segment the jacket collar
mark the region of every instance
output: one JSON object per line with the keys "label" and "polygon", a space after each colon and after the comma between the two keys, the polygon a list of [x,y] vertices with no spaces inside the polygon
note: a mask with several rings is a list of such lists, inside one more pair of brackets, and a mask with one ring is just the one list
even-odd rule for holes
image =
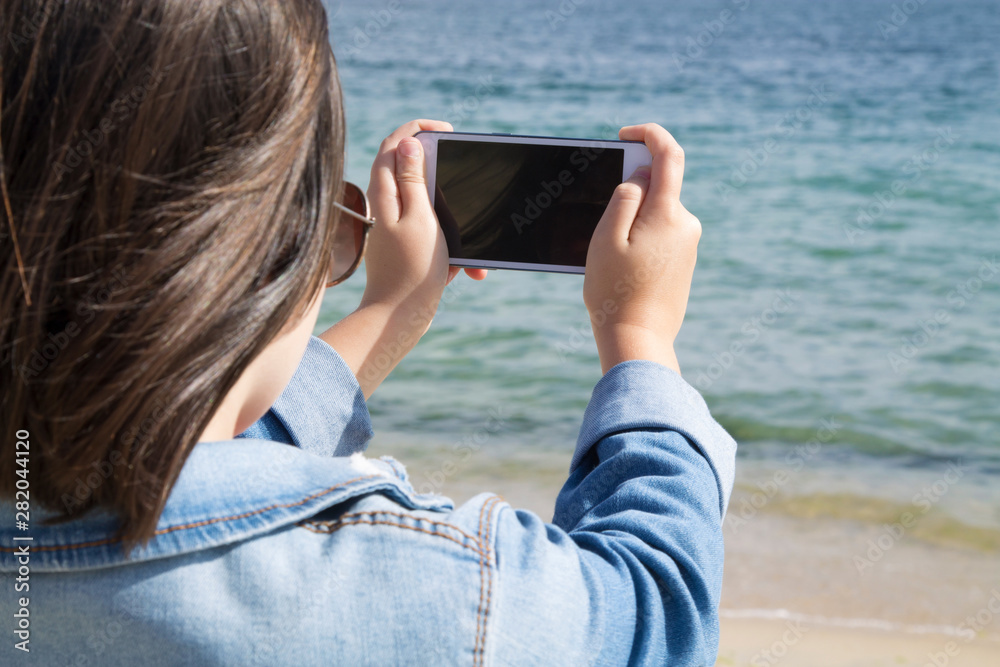
{"label": "jacket collar", "polygon": [[[158,523],[154,539],[127,555],[114,535],[118,522],[107,511],[93,511],[74,521],[46,526],[43,520],[50,515],[32,511],[29,531],[14,531],[14,508],[10,502],[0,503],[0,571],[17,570],[16,549],[28,545],[32,571],[55,571],[89,569],[175,556],[245,540],[305,519],[328,507],[362,495],[380,492],[410,509],[452,509],[451,500],[438,495],[416,495],[402,466],[390,457],[367,459],[360,452],[347,457],[321,456],[290,445],[260,440],[238,440],[197,444],[185,464]],[[14,536],[29,537],[33,540],[13,542]]]}

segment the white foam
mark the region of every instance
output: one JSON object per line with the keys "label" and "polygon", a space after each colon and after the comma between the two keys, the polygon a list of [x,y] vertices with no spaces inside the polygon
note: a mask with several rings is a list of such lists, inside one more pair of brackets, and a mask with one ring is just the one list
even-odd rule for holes
{"label": "white foam", "polygon": [[878,619],[827,617],[816,615],[801,614],[784,609],[744,609],[740,610],[728,609],[720,609],[720,616],[724,618],[745,619],[783,620],[818,626],[873,630],[888,632],[901,632],[909,634],[933,634],[950,636],[970,640],[975,639],[975,633],[970,629],[946,625],[911,625],[886,621]]}

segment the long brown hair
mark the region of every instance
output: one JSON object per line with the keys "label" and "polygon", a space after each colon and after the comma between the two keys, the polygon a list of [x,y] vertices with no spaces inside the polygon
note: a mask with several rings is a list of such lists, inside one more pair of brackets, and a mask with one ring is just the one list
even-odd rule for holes
{"label": "long brown hair", "polygon": [[15,497],[15,433],[30,432],[30,499],[69,519],[96,505],[118,514],[126,545],[148,540],[185,460],[219,404],[247,366],[320,289],[330,262],[336,209],[330,205],[342,188],[344,129],[341,97],[324,8],[319,0],[0,0],[0,96],[0,181],[3,197],[0,230],[0,421],[4,428],[0,461],[0,499]]}

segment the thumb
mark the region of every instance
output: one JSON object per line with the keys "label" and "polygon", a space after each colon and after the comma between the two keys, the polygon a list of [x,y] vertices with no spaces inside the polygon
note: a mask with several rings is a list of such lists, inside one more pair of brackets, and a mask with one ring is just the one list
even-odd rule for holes
{"label": "thumb", "polygon": [[414,138],[403,138],[396,148],[396,179],[400,196],[401,210],[401,217],[415,212],[423,214],[432,214],[425,176],[424,154],[420,141]]}
{"label": "thumb", "polygon": [[619,243],[624,243],[628,241],[632,226],[637,216],[650,184],[651,171],[649,167],[639,167],[628,180],[618,186],[615,190],[606,210],[599,223],[594,235],[605,240],[612,240]]}

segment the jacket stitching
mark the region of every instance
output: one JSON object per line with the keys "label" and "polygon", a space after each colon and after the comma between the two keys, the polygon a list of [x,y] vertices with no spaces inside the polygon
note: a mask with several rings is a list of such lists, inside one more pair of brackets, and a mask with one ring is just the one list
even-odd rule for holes
{"label": "jacket stitching", "polygon": [[491,560],[494,567],[496,564],[495,555],[491,545],[492,518],[495,510],[505,500],[501,497],[497,496],[492,503],[487,517],[486,538],[485,552],[487,556],[487,591],[486,604],[484,610],[483,621],[482,640],[480,650],[480,665],[485,664],[485,659],[486,637],[488,629],[488,619],[490,611],[492,598],[492,592],[493,570],[490,568]]}
{"label": "jacket stitching", "polygon": [[388,525],[411,530],[447,539],[479,555],[479,549],[449,535],[419,527],[392,521],[372,519],[368,520],[358,519],[345,522],[320,522],[312,521],[300,522],[295,524],[305,529],[318,534],[331,534],[346,526],[353,525]]}
{"label": "jacket stitching", "polygon": [[479,563],[480,585],[480,589],[479,604],[477,608],[477,621],[474,648],[473,657],[473,667],[479,664],[479,656],[481,625],[482,608],[484,600],[484,590],[485,586],[482,549],[483,549],[482,534],[483,517],[485,512],[486,507],[492,499],[489,499],[481,505],[477,531],[477,540],[480,546],[480,559]]}
{"label": "jacket stitching", "polygon": [[[486,620],[488,616],[488,608],[491,601],[492,573],[490,569],[490,557],[491,551],[489,539],[491,529],[493,509],[504,500],[498,496],[493,496],[481,505],[479,524],[480,545],[482,550],[480,562],[480,603],[477,612],[477,627],[473,667],[483,664],[484,658],[486,635]],[[485,542],[483,538],[483,519],[486,507],[490,505],[490,511],[486,518],[487,524]]]}
{"label": "jacket stitching", "polygon": [[428,524],[442,527],[462,535],[462,536],[475,543],[479,544],[479,539],[472,535],[455,526],[450,524],[427,519],[419,518],[410,515],[389,511],[373,510],[373,511],[349,513],[341,516],[334,520],[328,521],[321,521],[309,520],[310,523],[320,524],[333,523],[345,519],[358,516],[388,515],[406,519],[415,519]]}
{"label": "jacket stitching", "polygon": [[[168,527],[155,531],[154,536],[166,534],[180,530],[195,528],[222,522],[236,520],[263,513],[275,509],[280,509],[296,507],[315,499],[328,494],[337,489],[352,483],[365,480],[384,477],[383,475],[368,475],[348,480],[313,494],[293,503],[277,504],[240,514],[223,517],[217,517],[197,522]],[[56,551],[99,546],[120,542],[122,538],[107,538],[103,539],[76,544],[33,547],[33,551]],[[14,552],[17,548],[11,547],[0,547],[0,551]]]}

